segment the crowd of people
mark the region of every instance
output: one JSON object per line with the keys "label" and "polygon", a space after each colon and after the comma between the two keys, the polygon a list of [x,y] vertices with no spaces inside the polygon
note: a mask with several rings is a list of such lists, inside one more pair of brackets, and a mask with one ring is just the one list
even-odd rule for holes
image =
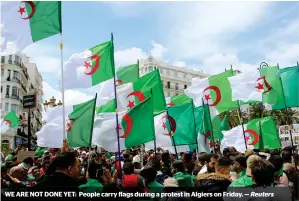
{"label": "crowd of people", "polygon": [[[166,193],[164,197],[154,196],[139,198],[130,196],[122,198],[129,200],[177,201],[182,200],[236,200],[241,199],[232,196],[224,197],[194,196],[171,196],[173,192],[182,192],[191,194],[195,192],[210,194],[236,191],[237,189],[245,190],[237,187],[245,187],[251,191],[257,192],[274,191],[275,196],[267,199],[276,201],[298,200],[299,166],[299,154],[289,146],[281,150],[265,150],[261,153],[257,150],[247,150],[241,154],[232,147],[225,148],[221,154],[218,149],[213,153],[198,153],[194,150],[176,155],[161,149],[147,151],[141,153],[139,148],[124,151],[120,154],[103,151],[99,152],[88,148],[82,148],[75,150],[70,150],[66,141],[61,149],[39,149],[34,158],[28,157],[21,161],[17,160],[17,150],[1,159],[1,184],[2,198],[5,198],[5,191],[53,191],[95,193],[117,193],[122,192],[126,195],[137,193],[155,193],[155,195]],[[103,200],[112,198],[97,197],[87,198],[89,200]],[[249,196],[244,200],[255,200]],[[282,193],[278,192],[283,189]]]}

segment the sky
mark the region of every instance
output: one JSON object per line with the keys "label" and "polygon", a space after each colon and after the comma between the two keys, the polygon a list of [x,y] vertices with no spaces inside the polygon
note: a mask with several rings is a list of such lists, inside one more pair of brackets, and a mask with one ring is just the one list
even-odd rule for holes
{"label": "sky", "polygon": [[[256,1],[254,2],[62,2],[62,22],[64,51],[63,58],[65,63],[72,54],[81,52],[100,43],[110,40],[110,34],[114,33],[115,57],[116,67],[134,63],[139,59],[145,58],[151,55],[158,59],[174,65],[187,67],[196,70],[201,70],[206,73],[213,74],[221,73],[232,65],[234,69],[239,69],[243,71],[251,71],[257,69],[262,61],[267,62],[270,66],[279,63],[280,67],[295,66],[299,58],[299,2],[266,2]],[[53,95],[59,99],[62,97],[59,91],[60,67],[60,51],[59,46],[60,36],[56,35],[29,46],[23,52],[31,58],[31,62],[35,62],[43,77],[44,98],[48,100]],[[80,102],[89,99],[91,94],[72,90],[65,92],[66,104],[74,104],[73,100]]]}

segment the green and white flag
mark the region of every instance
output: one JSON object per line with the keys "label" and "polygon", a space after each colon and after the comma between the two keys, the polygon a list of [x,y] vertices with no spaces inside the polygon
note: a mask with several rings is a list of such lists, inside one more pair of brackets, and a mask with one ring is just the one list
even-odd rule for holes
{"label": "green and white flag", "polygon": [[189,88],[185,89],[184,93],[188,96],[193,99],[195,107],[202,106],[203,101],[209,105],[210,107],[211,118],[212,118],[221,113],[238,107],[238,103],[236,101],[232,101],[232,92],[230,84],[228,80],[229,77],[233,76],[233,70],[229,70],[220,74],[211,76],[207,78],[201,79],[192,80],[192,84]]}
{"label": "green and white flag", "polygon": [[[261,118],[251,120],[248,124],[243,124],[245,135],[245,139],[247,143],[247,149],[257,149],[261,150],[266,149],[277,149],[281,148],[281,144],[279,134],[277,130],[275,122],[273,117],[267,117]],[[243,129],[241,125],[228,131],[222,131],[223,135],[223,138],[221,142],[221,147],[222,151],[225,147],[233,146],[240,152],[244,152],[246,148],[245,147]]]}
{"label": "green and white flag", "polygon": [[2,23],[1,32],[1,52],[12,54],[21,51],[29,45],[36,42],[62,32],[61,15],[61,1],[14,1],[12,2],[1,2],[1,25]]}
{"label": "green and white flag", "polygon": [[281,102],[273,105],[272,109],[275,110],[285,109],[285,106],[289,108],[294,107],[299,107],[299,67],[297,66],[293,66],[295,67],[291,67],[280,69],[280,75],[283,88],[284,97],[285,101],[285,104]]}
{"label": "green and white flag", "polygon": [[67,129],[66,127],[68,143],[70,147],[87,147],[91,146],[93,127],[94,118],[95,110],[96,98],[93,99],[88,101],[80,104],[76,105],[73,106],[73,111],[69,116],[69,122],[67,122]]}
{"label": "green and white flag", "polygon": [[11,111],[7,113],[1,120],[1,134],[3,134],[7,132],[10,128],[13,128],[19,125],[20,124],[19,119],[16,115],[14,111]]}
{"label": "green and white flag", "polygon": [[95,122],[94,126],[92,143],[97,146],[102,147],[106,150],[110,152],[114,152],[118,151],[117,128],[119,131],[119,135],[120,149],[124,150],[131,147],[146,143],[153,140],[155,136],[154,133],[154,119],[152,109],[152,98],[148,98],[131,109],[131,110],[119,112],[118,117],[119,126],[116,125],[115,113],[106,113],[96,114],[95,118]]}
{"label": "green and white flag", "polygon": [[[117,87],[117,97],[118,111],[125,111],[136,106],[134,105],[143,101],[147,98],[152,97],[153,105],[153,110],[155,115],[165,111],[166,105],[165,100],[162,83],[158,69],[151,72],[143,76],[136,81],[132,83],[128,83]],[[115,110],[115,102],[113,98],[106,104],[97,108],[97,113],[101,113],[114,112]]]}
{"label": "green and white flag", "polygon": [[79,89],[77,88],[85,89],[89,88],[103,82],[112,80],[115,75],[114,64],[113,45],[112,41],[108,41],[103,43],[84,51],[85,52],[73,54],[66,63],[64,67],[64,85],[65,89]]}
{"label": "green and white flag", "polygon": [[117,77],[116,84],[118,86],[129,83],[134,82],[139,79],[139,64],[133,64],[131,65],[130,65],[118,68],[116,73]]}

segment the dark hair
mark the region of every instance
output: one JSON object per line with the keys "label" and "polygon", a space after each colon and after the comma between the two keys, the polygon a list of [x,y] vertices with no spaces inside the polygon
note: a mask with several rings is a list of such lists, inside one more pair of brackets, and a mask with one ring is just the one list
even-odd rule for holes
{"label": "dark hair", "polygon": [[123,170],[125,174],[125,175],[129,175],[134,173],[134,164],[131,162],[125,162],[123,166]]}
{"label": "dark hair", "polygon": [[286,163],[291,163],[291,151],[287,150],[283,150],[281,154],[282,158],[283,158],[283,162]]}
{"label": "dark hair", "polygon": [[254,177],[256,185],[259,186],[269,186],[273,183],[273,179],[275,171],[275,169],[273,165],[268,161],[264,160],[257,160],[259,161],[254,161],[251,167],[251,172],[253,177]]}
{"label": "dark hair", "polygon": [[208,162],[212,161],[211,160],[211,158],[215,158],[216,160],[220,157],[216,154],[212,153],[208,155]]}
{"label": "dark hair", "polygon": [[164,162],[168,162],[168,161],[170,154],[167,152],[166,152],[162,154],[162,161]]}
{"label": "dark hair", "polygon": [[46,164],[50,164],[49,165],[51,164],[49,160],[46,160],[42,162],[42,167],[44,168]]}
{"label": "dark hair", "polygon": [[51,165],[53,165],[54,166],[56,170],[61,169],[66,169],[70,166],[73,166],[76,162],[76,158],[77,158],[74,152],[63,152],[57,155],[56,156]]}
{"label": "dark hair", "polygon": [[88,174],[91,179],[100,179],[103,174],[103,169],[102,165],[98,162],[94,160],[90,160],[88,170]]}
{"label": "dark hair", "polygon": [[280,155],[279,151],[274,149],[275,150],[270,150],[270,154],[271,156],[276,155]]}
{"label": "dark hair", "polygon": [[50,156],[45,156],[44,155],[43,160],[50,160]]}
{"label": "dark hair", "polygon": [[230,151],[229,148],[224,148],[223,151],[223,155],[228,156],[230,155]]}
{"label": "dark hair", "polygon": [[299,154],[294,154],[294,161],[295,165],[298,165],[299,161]]}
{"label": "dark hair", "polygon": [[231,161],[228,157],[224,156],[222,156],[218,158],[216,165],[219,166],[227,166],[227,167],[231,165]]}
{"label": "dark hair", "polygon": [[161,166],[160,160],[159,160],[155,158],[153,158],[153,160],[152,158],[150,162],[151,166],[152,167],[158,171],[161,170],[162,167]]}
{"label": "dark hair", "polygon": [[283,166],[283,158],[281,156],[277,155],[274,155],[269,158],[269,162],[274,166],[275,170],[275,172],[279,171]]}
{"label": "dark hair", "polygon": [[241,167],[246,168],[247,168],[247,159],[244,155],[240,154],[235,157],[235,162],[239,163]]}
{"label": "dark hair", "polygon": [[31,165],[32,166],[33,166],[33,162],[34,162],[33,158],[29,157],[26,158],[21,162],[26,163],[27,163]]}
{"label": "dark hair", "polygon": [[203,162],[207,162],[209,159],[209,155],[207,153],[203,152],[201,152],[198,157],[198,161]]}
{"label": "dark hair", "polygon": [[142,171],[141,169],[140,176],[141,176],[146,180],[147,184],[151,183],[152,182],[156,179],[157,171],[157,170],[149,166],[145,167]]}

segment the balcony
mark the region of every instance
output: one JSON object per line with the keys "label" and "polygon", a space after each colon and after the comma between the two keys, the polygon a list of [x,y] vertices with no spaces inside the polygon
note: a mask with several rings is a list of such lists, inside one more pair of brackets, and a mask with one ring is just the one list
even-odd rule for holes
{"label": "balcony", "polygon": [[19,79],[20,78],[16,78],[14,77],[12,78],[12,82],[15,82],[20,84],[21,83]]}
{"label": "balcony", "polygon": [[15,94],[12,94],[11,97],[12,99],[19,100],[19,96]]}
{"label": "balcony", "polygon": [[6,93],[5,98],[10,98],[9,94],[7,94]]}

